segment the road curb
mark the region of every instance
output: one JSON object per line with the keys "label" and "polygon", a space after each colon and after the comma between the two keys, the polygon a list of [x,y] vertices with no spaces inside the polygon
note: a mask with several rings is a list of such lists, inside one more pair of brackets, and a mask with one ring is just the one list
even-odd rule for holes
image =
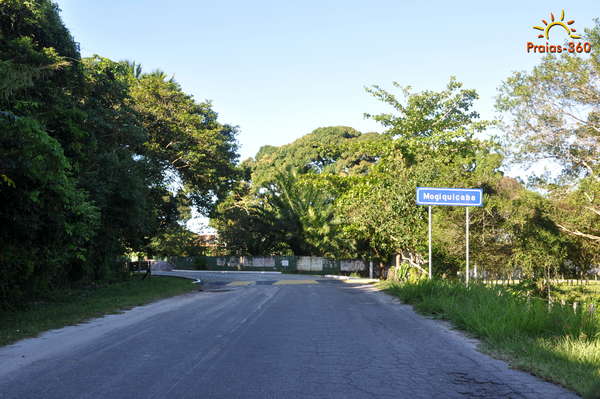
{"label": "road curb", "polygon": [[250,273],[271,274],[282,274],[281,272],[275,271],[233,271],[211,270],[192,270],[178,269],[174,269],[170,271],[176,272],[180,272],[205,273],[222,273],[227,274]]}

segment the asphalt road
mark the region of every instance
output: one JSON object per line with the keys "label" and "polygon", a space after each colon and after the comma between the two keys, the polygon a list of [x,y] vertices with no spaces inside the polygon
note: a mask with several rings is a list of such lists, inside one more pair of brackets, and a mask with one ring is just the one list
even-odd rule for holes
{"label": "asphalt road", "polygon": [[474,343],[441,323],[416,315],[410,308],[368,287],[312,277],[269,274],[205,274],[201,277],[206,283],[207,291],[191,293],[83,324],[58,330],[0,349],[0,398],[41,398],[48,399],[87,398],[345,398],[576,398],[574,394],[522,372],[509,369],[506,364],[477,352]]}

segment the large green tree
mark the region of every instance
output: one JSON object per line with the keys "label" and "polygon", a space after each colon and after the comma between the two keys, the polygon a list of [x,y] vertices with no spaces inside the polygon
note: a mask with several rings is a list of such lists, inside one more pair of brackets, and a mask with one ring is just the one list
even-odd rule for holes
{"label": "large green tree", "polygon": [[218,122],[216,113],[209,102],[197,103],[192,96],[185,93],[177,82],[160,71],[140,75],[131,91],[133,105],[141,118],[141,123],[148,134],[144,154],[155,167],[155,173],[162,178],[162,183],[173,184],[184,190],[194,206],[206,214],[211,212],[215,203],[226,196],[236,180],[238,171],[236,165],[237,158],[236,127]]}
{"label": "large green tree", "polygon": [[53,288],[83,279],[103,279],[117,277],[123,266],[117,259],[127,251],[165,252],[173,236],[188,237],[192,234],[183,227],[193,205],[208,214],[237,180],[235,128],[220,123],[209,102],[198,103],[173,80],[158,72],[145,75],[137,63],[113,61],[99,56],[81,59],[77,45],[60,19],[58,7],[49,0],[0,0],[0,173],[0,238],[4,243],[0,256],[0,307],[9,306]]}
{"label": "large green tree", "polygon": [[232,252],[253,254],[286,253],[306,255],[353,256],[354,241],[345,239],[341,235],[341,227],[335,203],[337,199],[347,187],[343,176],[363,174],[378,160],[380,147],[378,143],[390,139],[376,133],[363,134],[352,128],[343,126],[319,128],[291,143],[280,147],[266,146],[261,148],[254,159],[247,160],[241,165],[245,172],[244,179],[224,202],[219,207],[212,224],[219,232],[221,238]]}
{"label": "large green tree", "polygon": [[481,186],[498,165],[490,164],[490,144],[474,138],[474,134],[483,130],[490,123],[478,120],[478,114],[471,109],[477,96],[473,90],[464,90],[458,81],[451,79],[446,89],[440,92],[426,91],[413,94],[409,88],[402,88],[404,102],[394,94],[377,86],[367,89],[370,93],[393,108],[393,112],[368,116],[381,123],[387,130],[383,133],[392,140],[381,144],[385,147],[379,150],[383,155],[369,173],[356,179],[353,185],[339,201],[347,222],[345,229],[349,236],[359,237],[362,241],[368,243],[368,251],[386,263],[395,254],[399,254],[402,260],[414,267],[421,268],[425,260],[424,256],[426,243],[426,209],[415,205],[416,186]]}
{"label": "large green tree", "polygon": [[506,146],[511,149],[514,162],[527,167],[544,160],[555,172],[541,178],[556,201],[559,209],[555,219],[561,229],[571,235],[600,243],[600,155],[600,58],[600,22],[594,28],[586,31],[586,36],[592,43],[592,57],[564,53],[560,56],[548,55],[530,72],[516,72],[502,84],[497,103],[498,109],[507,115],[505,130],[507,134]]}
{"label": "large green tree", "polygon": [[254,159],[246,161],[246,166],[251,168],[251,181],[257,187],[270,180],[282,170],[295,169],[299,174],[312,173],[351,174],[364,173],[368,167],[378,159],[381,141],[389,141],[389,139],[377,133],[362,133],[350,127],[342,126],[320,127],[289,144],[278,147],[265,145],[259,150]]}
{"label": "large green tree", "polygon": [[570,236],[579,250],[569,256],[573,263],[573,272],[587,269],[599,261],[600,237],[600,60],[600,22],[596,21],[596,25],[591,29],[587,29],[584,38],[592,43],[592,56],[564,53],[560,55],[548,55],[530,71],[516,72],[502,84],[496,106],[505,116],[506,147],[510,150],[512,162],[520,167],[544,167],[551,170],[531,179],[531,184],[544,191],[553,204],[548,210],[551,218],[562,231]]}
{"label": "large green tree", "polygon": [[55,287],[79,272],[80,265],[89,260],[87,248],[99,224],[99,210],[82,190],[78,190],[70,174],[71,167],[58,142],[47,134],[37,121],[30,118],[10,116],[0,116],[0,170],[9,177],[11,184],[0,185],[0,239],[2,243],[0,254],[0,307],[16,303],[25,297],[30,297]]}
{"label": "large green tree", "polygon": [[140,250],[148,241],[148,237],[152,235],[156,227],[155,209],[158,204],[153,201],[156,196],[156,178],[148,172],[152,167],[144,156],[144,145],[149,135],[141,124],[139,113],[133,107],[130,91],[134,82],[127,64],[122,62],[115,62],[98,56],[82,60],[82,64],[85,82],[82,88],[80,108],[83,114],[79,128],[84,132],[83,147],[79,151],[85,156],[77,157],[79,183],[89,194],[101,211],[101,224],[90,248],[95,261],[91,266],[92,277],[96,279],[105,278],[114,266],[115,259],[129,248]]}
{"label": "large green tree", "polygon": [[76,126],[83,113],[75,109],[77,101],[73,97],[83,79],[77,46],[60,20],[56,6],[49,1],[30,2],[3,0],[0,5],[0,132],[0,238],[4,242],[0,254],[0,308],[17,302],[24,297],[48,290],[64,281],[77,272],[79,265],[89,260],[87,248],[98,225],[99,211],[85,190],[79,187],[75,174],[79,165],[68,156],[74,146],[66,146],[67,138],[81,137],[82,131]]}

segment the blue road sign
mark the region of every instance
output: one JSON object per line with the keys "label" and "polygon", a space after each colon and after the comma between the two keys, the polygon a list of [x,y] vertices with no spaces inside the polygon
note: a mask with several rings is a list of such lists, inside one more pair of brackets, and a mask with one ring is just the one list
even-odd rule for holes
{"label": "blue road sign", "polygon": [[483,189],[469,189],[445,188],[417,187],[416,196],[416,203],[419,205],[434,205],[457,206],[483,206]]}

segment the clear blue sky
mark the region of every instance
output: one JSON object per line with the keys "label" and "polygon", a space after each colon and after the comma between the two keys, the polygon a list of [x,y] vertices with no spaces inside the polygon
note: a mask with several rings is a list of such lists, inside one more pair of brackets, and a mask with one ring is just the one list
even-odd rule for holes
{"label": "clear blue sky", "polygon": [[[317,0],[292,1],[104,0],[59,0],[63,19],[80,45],[83,57],[98,54],[116,60],[129,59],[141,63],[146,71],[160,69],[175,76],[185,90],[199,100],[211,99],[221,121],[240,126],[239,138],[241,159],[254,156],[261,145],[284,145],[321,126],[348,125],[363,131],[382,131],[377,124],[362,117],[364,112],[376,113],[389,110],[364,92],[364,86],[375,84],[392,89],[391,81],[413,86],[415,90],[442,89],[452,74],[481,95],[476,108],[484,118],[494,118],[494,98],[498,86],[512,71],[530,69],[542,56],[525,53],[526,41],[544,44],[532,27],[553,12],[556,16],[564,7],[567,18],[576,20],[573,26],[580,32],[593,24],[592,19],[600,16],[600,1],[594,0],[573,2],[475,1],[391,1]],[[195,231],[203,230],[207,220],[200,217],[189,222],[188,227]],[[559,31],[556,40],[563,41],[567,36]],[[519,175],[524,171],[516,170],[510,174]]]}
{"label": "clear blue sky", "polygon": [[514,70],[529,69],[539,61],[541,55],[527,54],[524,47],[527,41],[545,43],[532,28],[553,11],[556,16],[564,7],[567,19],[574,19],[578,32],[593,25],[592,19],[600,15],[600,2],[593,0],[572,2],[476,1],[306,1],[290,2],[286,1],[110,0],[59,0],[63,19],[80,45],[83,57],[97,54],[117,60],[128,59],[141,63],[146,71],[161,69],[175,77],[198,100],[211,99],[221,121],[240,126],[239,142],[242,159],[253,155],[264,144],[280,145],[290,142],[320,126],[348,125],[363,131],[381,130],[376,124],[363,118],[363,112],[383,112],[387,108],[373,99],[363,90],[366,85],[379,84],[390,89],[392,80],[421,89],[441,89],[453,74],[469,88],[476,88],[482,98],[476,106],[483,117],[494,117],[493,104],[497,86]]}

